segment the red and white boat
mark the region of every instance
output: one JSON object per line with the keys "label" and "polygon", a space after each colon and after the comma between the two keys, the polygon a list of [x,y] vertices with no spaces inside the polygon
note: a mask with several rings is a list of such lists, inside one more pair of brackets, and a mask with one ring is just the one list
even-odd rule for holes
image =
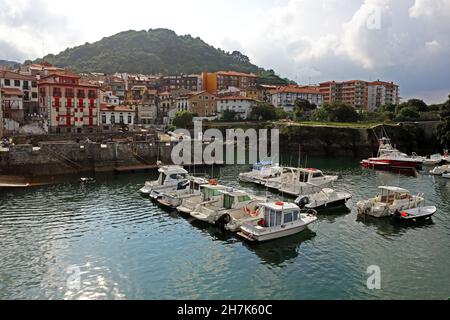
{"label": "red and white boat", "polygon": [[383,138],[379,140],[379,149],[377,157],[366,159],[361,162],[362,166],[367,168],[390,169],[413,169],[422,167],[424,159],[423,157],[420,157],[415,154],[411,156],[401,152],[392,146],[390,138]]}

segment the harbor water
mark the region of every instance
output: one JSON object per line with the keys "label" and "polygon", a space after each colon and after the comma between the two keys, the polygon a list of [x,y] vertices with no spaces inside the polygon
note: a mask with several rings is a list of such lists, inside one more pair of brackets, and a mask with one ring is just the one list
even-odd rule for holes
{"label": "harbor water", "polygon": [[[298,235],[262,244],[248,244],[232,234],[162,209],[137,192],[146,179],[156,178],[156,174],[107,175],[98,177],[92,182],[81,183],[79,179],[68,180],[64,183],[27,189],[0,189],[0,299],[358,299],[446,299],[450,297],[450,181],[423,173],[413,176],[362,169],[355,159],[330,159],[319,158],[307,160],[310,165],[320,168],[326,173],[340,175],[335,187],[353,193],[353,204],[360,200],[375,196],[379,185],[392,185],[407,188],[414,194],[424,192],[428,205],[434,205],[439,209],[431,221],[408,226],[393,224],[390,219],[358,218],[354,209],[321,214],[317,223]],[[238,173],[250,170],[250,166],[228,166],[214,169],[214,174],[223,184],[239,187],[261,195],[270,194],[266,189],[248,184],[240,184],[237,180]],[[381,289],[368,289],[368,266],[379,266],[381,273]]]}

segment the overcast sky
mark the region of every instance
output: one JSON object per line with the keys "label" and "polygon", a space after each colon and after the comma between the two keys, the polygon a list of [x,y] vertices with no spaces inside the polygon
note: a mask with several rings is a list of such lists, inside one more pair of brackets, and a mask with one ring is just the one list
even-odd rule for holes
{"label": "overcast sky", "polygon": [[401,85],[401,95],[405,98],[417,96],[431,103],[444,101],[450,92],[450,0],[190,0],[149,0],[110,0],[106,1],[92,0],[63,1],[57,0],[0,0],[0,59],[20,61],[41,57],[43,53],[57,53],[69,47],[97,40],[124,30],[147,30],[151,28],[169,28],[180,34],[189,34],[200,37],[208,43],[229,51],[238,50],[249,56],[255,64],[271,69],[302,84],[315,83],[326,80],[362,79],[395,81]]}

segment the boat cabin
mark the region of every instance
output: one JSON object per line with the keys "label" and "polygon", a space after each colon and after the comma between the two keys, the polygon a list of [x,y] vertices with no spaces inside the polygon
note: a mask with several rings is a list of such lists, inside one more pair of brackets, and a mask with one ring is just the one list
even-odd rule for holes
{"label": "boat cabin", "polygon": [[300,209],[296,204],[290,203],[277,202],[275,203],[264,203],[260,205],[260,210],[263,210],[264,216],[263,227],[274,227],[284,225],[288,223],[294,222],[301,219],[300,213]]}
{"label": "boat cabin", "polygon": [[302,182],[307,183],[315,180],[316,179],[323,178],[325,177],[322,171],[321,171],[317,169],[310,168],[306,169],[299,169],[299,181]]}
{"label": "boat cabin", "polygon": [[181,180],[186,180],[188,177],[188,173],[184,168],[177,166],[167,166],[165,167],[161,167],[158,171],[160,174],[158,180],[158,184],[161,185],[173,184],[178,182]]}
{"label": "boat cabin", "polygon": [[401,188],[397,187],[381,186],[383,187],[379,187],[380,191],[379,198],[380,202],[385,204],[392,205],[395,201],[400,200],[407,200],[412,198],[410,193],[408,190]]}
{"label": "boat cabin", "polygon": [[222,207],[226,209],[231,209],[235,207],[235,205],[242,203],[247,203],[251,201],[252,199],[249,195],[243,192],[240,191],[226,192],[227,191],[223,192],[224,197],[223,198],[223,203]]}

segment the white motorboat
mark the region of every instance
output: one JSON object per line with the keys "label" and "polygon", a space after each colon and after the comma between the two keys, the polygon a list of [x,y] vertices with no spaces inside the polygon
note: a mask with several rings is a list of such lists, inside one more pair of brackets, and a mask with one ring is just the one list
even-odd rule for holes
{"label": "white motorboat", "polygon": [[349,192],[343,191],[338,191],[328,188],[324,188],[319,192],[309,195],[303,195],[298,197],[294,202],[301,208],[320,210],[330,209],[345,206],[348,201],[353,197]]}
{"label": "white motorboat", "polygon": [[259,162],[253,165],[252,171],[244,173],[239,173],[239,180],[243,182],[256,183],[254,184],[264,185],[268,179],[274,178],[280,176],[282,169],[278,164],[274,164],[270,161],[265,162]]}
{"label": "white motorboat", "polygon": [[425,220],[430,218],[436,213],[437,209],[435,206],[426,206],[428,207],[423,207],[415,208],[407,210],[402,210],[404,211],[397,210],[392,216],[393,219],[400,222],[408,222],[412,221]]}
{"label": "white motorboat", "polygon": [[165,192],[178,190],[187,188],[189,184],[188,177],[188,172],[183,168],[179,166],[164,166],[159,168],[158,172],[160,173],[158,180],[152,181],[147,181],[144,186],[144,187],[140,189],[140,192],[145,195],[149,195],[152,199],[156,199],[160,197],[161,193]]}
{"label": "white motorboat", "polygon": [[167,192],[162,193],[160,197],[157,200],[160,205],[170,208],[174,209],[178,207],[182,204],[183,199],[188,199],[196,196],[201,195],[201,186],[207,185],[211,182],[205,178],[197,177],[189,177],[188,182],[189,180],[189,184],[186,189],[178,190]]}
{"label": "white motorboat", "polygon": [[322,171],[317,169],[311,168],[300,168],[295,170],[295,174],[289,175],[287,179],[282,179],[280,188],[278,189],[281,193],[290,195],[294,196],[307,195],[319,192],[324,188],[332,186],[332,183],[338,179],[338,176],[324,175]]}
{"label": "white motorboat", "polygon": [[442,174],[450,173],[450,165],[444,165],[436,167],[434,169],[430,171],[431,174],[436,175],[444,175]]}
{"label": "white motorboat", "polygon": [[442,177],[445,178],[450,179],[450,173],[446,173],[442,174]]}
{"label": "white motorboat", "polygon": [[440,164],[443,160],[444,159],[442,155],[440,154],[433,154],[435,155],[431,155],[428,157],[423,159],[423,164],[427,166],[431,166]]}
{"label": "white motorboat", "polygon": [[198,205],[210,202],[221,201],[223,195],[221,191],[223,190],[230,189],[232,190],[232,188],[217,184],[215,180],[210,180],[208,184],[200,186],[200,194],[196,194],[183,198],[180,205],[176,208],[179,213],[189,214],[196,209]]}
{"label": "white motorboat", "polygon": [[[239,221],[258,217],[253,213],[257,212],[257,208],[260,203],[265,202],[265,199],[253,196],[241,190],[230,189],[220,191],[222,195],[220,199],[207,202],[205,202],[197,206],[195,210],[190,213],[192,218],[212,224],[218,224],[232,231],[236,231],[240,225]],[[227,228],[227,226],[231,223],[234,225]]]}
{"label": "white motorboat", "polygon": [[405,210],[421,207],[425,202],[422,193],[414,197],[408,190],[398,187],[382,186],[379,187],[380,193],[377,197],[370,199],[361,201],[357,203],[357,208],[358,214],[371,216],[380,218],[381,217],[388,217],[398,210],[402,211]]}
{"label": "white motorboat", "polygon": [[241,231],[237,233],[246,240],[253,241],[262,242],[276,239],[292,235],[300,232],[306,229],[308,225],[316,221],[317,220],[316,211],[312,210],[301,210],[296,204],[280,202],[276,202],[274,203],[264,203],[260,205],[260,211],[263,218],[251,223],[246,223],[241,226]]}

